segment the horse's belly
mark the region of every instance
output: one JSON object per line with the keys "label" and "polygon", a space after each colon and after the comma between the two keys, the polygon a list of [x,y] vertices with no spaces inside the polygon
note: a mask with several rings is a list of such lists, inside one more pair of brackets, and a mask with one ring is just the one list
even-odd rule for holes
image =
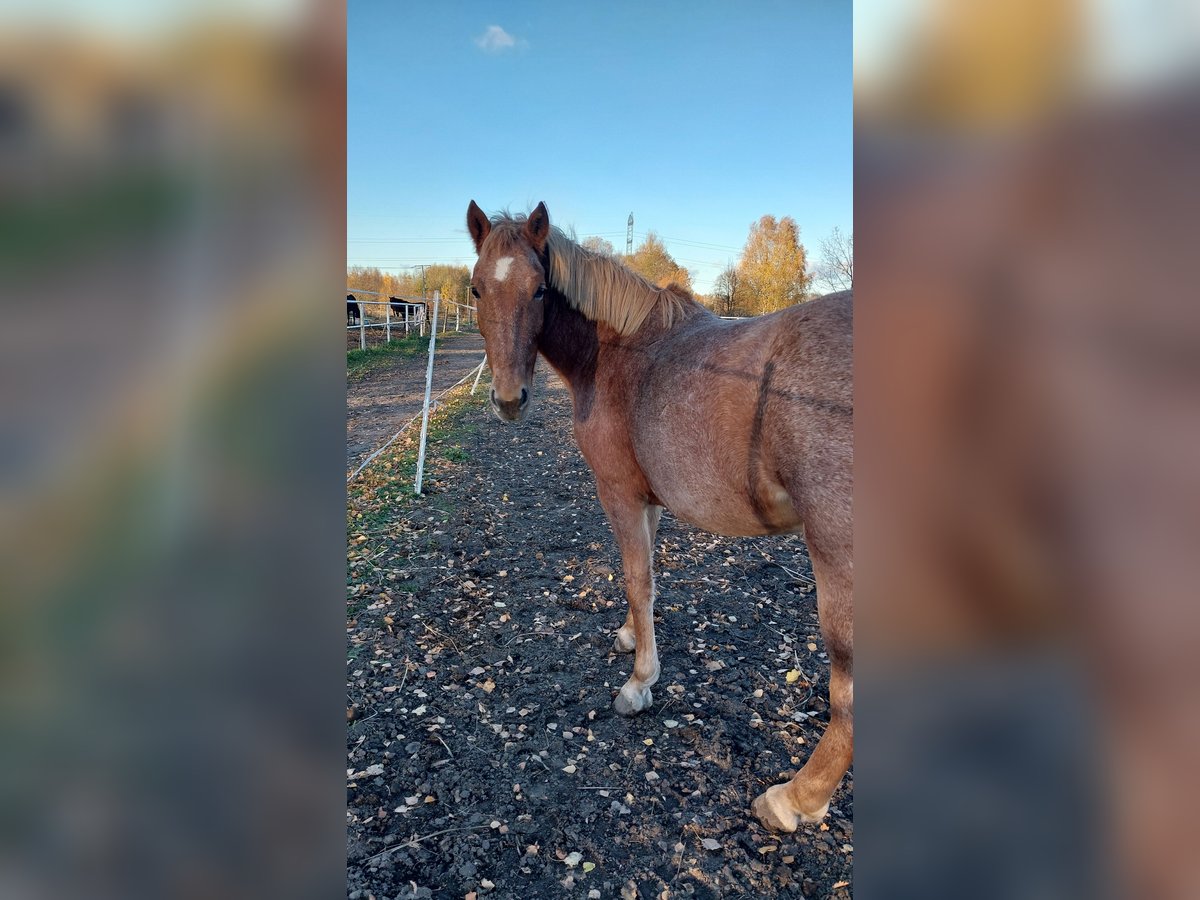
{"label": "horse's belly", "polygon": [[672,469],[668,472],[647,472],[651,486],[658,501],[680,519],[708,531],[735,536],[763,535],[798,530],[802,524],[790,496],[780,483],[769,477],[750,478],[746,472],[736,474],[724,471],[720,465],[699,463]]}

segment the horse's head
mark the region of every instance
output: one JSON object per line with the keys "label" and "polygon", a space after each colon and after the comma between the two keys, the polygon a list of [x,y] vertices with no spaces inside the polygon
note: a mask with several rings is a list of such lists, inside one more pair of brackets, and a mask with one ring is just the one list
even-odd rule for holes
{"label": "horse's head", "polygon": [[506,421],[520,421],[528,411],[538,340],[543,324],[543,299],[546,289],[546,272],[541,261],[549,234],[550,224],[545,204],[541,202],[527,218],[501,221],[495,227],[473,200],[467,212],[467,225],[479,256],[470,283],[477,307],[479,327],[484,339],[493,382],[491,404],[498,417]]}

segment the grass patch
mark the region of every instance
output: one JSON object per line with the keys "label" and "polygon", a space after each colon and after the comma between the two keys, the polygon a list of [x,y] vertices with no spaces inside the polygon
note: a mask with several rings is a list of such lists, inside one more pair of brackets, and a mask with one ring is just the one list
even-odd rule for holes
{"label": "grass patch", "polygon": [[347,380],[360,379],[374,369],[394,360],[415,356],[428,351],[428,337],[422,337],[415,330],[406,337],[394,337],[391,342],[365,348],[347,350]]}
{"label": "grass patch", "polygon": [[[351,589],[363,582],[368,563],[380,550],[379,544],[387,539],[395,521],[419,506],[447,517],[453,512],[453,506],[446,497],[438,496],[438,485],[471,457],[463,446],[466,438],[479,429],[479,417],[484,416],[487,390],[480,390],[471,397],[469,382],[447,393],[430,416],[423,483],[424,495],[413,493],[420,429],[416,423],[400,438],[348,485],[347,500],[348,584]],[[349,608],[351,615],[359,611],[352,597]]]}

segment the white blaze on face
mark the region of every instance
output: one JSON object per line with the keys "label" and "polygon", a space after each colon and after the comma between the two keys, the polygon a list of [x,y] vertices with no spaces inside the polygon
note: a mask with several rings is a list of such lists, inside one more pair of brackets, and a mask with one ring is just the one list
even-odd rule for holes
{"label": "white blaze on face", "polygon": [[512,256],[500,258],[496,263],[495,272],[495,280],[502,282],[506,280],[510,267],[514,260]]}

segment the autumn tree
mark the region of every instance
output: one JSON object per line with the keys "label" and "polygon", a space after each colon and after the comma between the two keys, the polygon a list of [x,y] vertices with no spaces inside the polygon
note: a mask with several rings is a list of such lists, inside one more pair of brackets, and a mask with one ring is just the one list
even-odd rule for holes
{"label": "autumn tree", "polygon": [[435,289],[440,291],[441,298],[461,302],[468,302],[470,278],[470,272],[466,266],[443,265],[439,264],[426,267],[425,274],[426,291],[425,296],[432,297]]}
{"label": "autumn tree", "polygon": [[730,262],[714,281],[712,297],[713,301],[712,309],[719,315],[726,316],[741,315],[740,308],[743,299],[741,282],[737,266]]}
{"label": "autumn tree", "polygon": [[377,267],[353,266],[347,266],[347,284],[353,288],[362,291],[371,291],[382,294],[383,274]]}
{"label": "autumn tree", "polygon": [[614,256],[615,252],[613,244],[607,240],[599,236],[590,236],[581,242],[582,247],[592,252],[609,257]]}
{"label": "autumn tree", "polygon": [[690,291],[692,285],[690,273],[671,257],[660,238],[655,233],[649,232],[643,242],[631,256],[624,257],[624,263],[656,285],[663,286],[672,282]]}
{"label": "autumn tree", "polygon": [[829,287],[832,291],[851,290],[853,286],[853,234],[845,235],[835,226],[830,236],[821,242],[821,262],[818,271],[817,279]]}
{"label": "autumn tree", "polygon": [[[382,305],[387,297],[432,297],[434,290],[439,290],[443,299],[465,302],[469,300],[470,271],[466,266],[439,264],[426,266],[423,273],[420,268],[400,273],[386,273],[375,267],[347,266],[347,284],[351,294],[356,289],[361,292],[371,291],[379,295],[378,306],[373,305],[366,308],[366,312],[373,317],[383,317],[386,313]],[[377,299],[364,293],[360,299],[370,303]]]}
{"label": "autumn tree", "polygon": [[812,275],[808,272],[806,251],[799,239],[799,227],[793,218],[786,216],[777,220],[773,215],[765,215],[750,227],[750,233],[737,267],[740,286],[743,290],[748,313],[757,314],[773,312],[808,299]]}

